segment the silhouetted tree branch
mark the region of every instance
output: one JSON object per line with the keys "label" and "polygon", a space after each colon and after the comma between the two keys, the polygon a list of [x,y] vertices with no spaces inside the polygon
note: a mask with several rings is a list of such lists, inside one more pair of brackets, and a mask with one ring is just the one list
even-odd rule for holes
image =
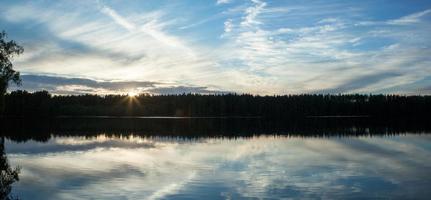
{"label": "silhouetted tree branch", "polygon": [[6,92],[10,81],[20,86],[21,81],[19,72],[15,71],[13,68],[12,60],[14,56],[23,53],[24,49],[20,46],[13,40],[7,41],[7,34],[3,30],[0,34],[0,116],[4,108],[4,95]]}

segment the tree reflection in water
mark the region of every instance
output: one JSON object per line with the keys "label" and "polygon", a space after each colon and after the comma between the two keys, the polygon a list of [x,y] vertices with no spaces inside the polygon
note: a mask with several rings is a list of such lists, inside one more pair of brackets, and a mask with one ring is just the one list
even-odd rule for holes
{"label": "tree reflection in water", "polygon": [[6,154],[4,150],[4,137],[1,137],[0,146],[0,168],[1,172],[0,181],[0,199],[3,200],[7,200],[18,199],[18,198],[11,195],[12,185],[14,182],[19,181],[19,175],[20,169],[19,167],[13,168],[9,165],[8,160]]}

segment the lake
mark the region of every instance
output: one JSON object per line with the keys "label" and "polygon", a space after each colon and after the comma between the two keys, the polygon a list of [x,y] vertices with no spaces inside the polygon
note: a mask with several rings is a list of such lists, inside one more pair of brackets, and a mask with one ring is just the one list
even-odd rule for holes
{"label": "lake", "polygon": [[119,121],[80,120],[72,121],[55,121],[48,125],[31,128],[32,124],[22,123],[19,133],[5,133],[4,147],[10,166],[21,166],[20,180],[13,184],[12,194],[22,199],[287,199],[291,198],[328,199],[427,199],[431,194],[431,131],[426,127],[382,124],[369,124],[360,121],[342,122],[338,118],[336,122],[313,123],[313,127],[305,127],[305,123],[273,123],[269,124],[250,119],[245,122],[234,122],[228,119],[209,122],[205,120],[191,121],[164,119],[162,121],[141,119],[134,122],[124,118]]}

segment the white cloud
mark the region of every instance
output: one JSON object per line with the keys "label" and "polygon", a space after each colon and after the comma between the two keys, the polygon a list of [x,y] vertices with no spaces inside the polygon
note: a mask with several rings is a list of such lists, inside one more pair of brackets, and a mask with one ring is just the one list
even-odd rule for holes
{"label": "white cloud", "polygon": [[216,4],[218,5],[221,4],[226,4],[231,2],[231,0],[217,0]]}
{"label": "white cloud", "polygon": [[261,22],[257,20],[257,16],[262,12],[266,5],[266,3],[259,0],[251,0],[253,4],[252,6],[248,7],[245,11],[245,17],[244,15],[243,20],[241,23],[242,26],[251,26],[260,24]]}
{"label": "white cloud", "polygon": [[415,13],[405,16],[402,17],[398,19],[388,21],[387,23],[389,24],[396,25],[404,25],[408,24],[417,23],[420,21],[420,18],[431,13],[431,9],[428,9],[423,11]]}
{"label": "white cloud", "polygon": [[230,19],[224,22],[224,32],[227,33],[231,32],[233,28],[233,24],[231,19]]}
{"label": "white cloud", "polygon": [[[215,85],[219,77],[215,63],[211,58],[205,55],[208,50],[189,44],[187,38],[180,38],[169,33],[165,30],[170,24],[163,19],[164,15],[161,11],[144,14],[135,18],[123,17],[114,10],[106,6],[102,6],[101,12],[105,14],[110,18],[99,18],[81,21],[87,12],[93,12],[101,7],[93,5],[94,7],[88,6],[80,12],[75,13],[73,17],[56,10],[43,11],[38,7],[15,6],[9,9],[7,15],[17,15],[21,17],[10,17],[19,20],[37,19],[39,23],[44,24],[55,37],[84,46],[90,50],[83,52],[79,51],[71,53],[72,49],[64,48],[54,40],[51,40],[53,48],[42,48],[45,46],[35,46],[35,49],[27,49],[25,54],[17,59],[16,65],[19,70],[29,73],[44,73],[92,78],[106,80],[137,80],[171,82],[183,85],[187,84],[203,86],[211,84]],[[119,29],[118,25],[126,29]]]}
{"label": "white cloud", "polygon": [[[264,90],[271,90],[281,93],[297,93],[317,91],[326,88],[344,88],[344,85],[351,84],[359,76],[373,76],[381,73],[382,79],[376,83],[356,82],[354,87],[344,91],[351,92],[384,91],[385,88],[399,86],[423,79],[426,75],[423,66],[419,61],[430,60],[421,56],[411,56],[417,54],[414,46],[409,47],[414,39],[405,35],[423,34],[424,28],[410,31],[402,30],[392,30],[390,34],[373,36],[369,33],[357,33],[351,31],[357,23],[349,19],[327,18],[320,20],[309,26],[295,27],[281,27],[277,29],[267,29],[272,26],[271,22],[279,16],[267,11],[272,9],[261,1],[252,1],[252,5],[244,10],[244,16],[237,30],[223,37],[231,42],[228,46],[231,50],[233,57],[239,59],[243,64],[243,70],[256,74],[263,74],[260,78],[265,81],[253,85]],[[379,49],[365,51],[351,50],[365,43],[368,39],[374,37],[390,38],[398,41],[404,41],[402,45],[406,50],[401,52],[397,51],[384,52]],[[422,12],[403,17],[403,21],[413,21],[429,12]],[[420,72],[416,72],[406,69],[406,65],[414,66]],[[390,71],[403,74],[398,76],[386,76]],[[386,27],[376,27],[377,30],[384,30]],[[417,38],[423,42],[425,36]],[[337,77],[332,75],[338,73]]]}
{"label": "white cloud", "polygon": [[130,31],[132,31],[136,29],[135,25],[129,22],[124,18],[121,16],[114,10],[106,6],[103,6],[101,10],[101,11],[109,16],[117,23],[123,27]]}

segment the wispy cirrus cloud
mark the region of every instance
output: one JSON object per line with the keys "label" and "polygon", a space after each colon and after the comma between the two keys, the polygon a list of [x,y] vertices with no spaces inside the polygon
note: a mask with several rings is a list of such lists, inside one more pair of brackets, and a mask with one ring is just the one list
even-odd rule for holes
{"label": "wispy cirrus cloud", "polygon": [[421,21],[421,17],[423,17],[427,15],[431,14],[431,9],[428,9],[426,10],[404,16],[400,18],[392,20],[390,20],[387,22],[388,24],[397,25],[402,25],[414,23],[417,23]]}
{"label": "wispy cirrus cloud", "polygon": [[[430,19],[430,5],[425,3],[406,6],[405,2],[397,1],[386,7],[385,12],[380,12],[379,2],[367,1],[360,3],[356,2],[320,1],[312,2],[283,2],[271,0],[238,0],[234,1],[197,2],[192,7],[186,2],[176,2],[174,6],[163,1],[131,2],[127,4],[107,1],[93,2],[75,2],[61,1],[48,5],[40,0],[26,3],[8,2],[0,8],[1,14],[0,24],[8,29],[12,38],[22,42],[27,51],[15,61],[16,69],[29,74],[53,74],[70,77],[84,77],[96,80],[157,82],[164,83],[173,83],[177,86],[209,87],[222,91],[233,91],[241,93],[268,94],[305,93],[319,91],[369,92],[397,92],[401,93],[421,91],[429,75],[431,39],[427,36],[431,30]],[[344,87],[362,77],[377,77],[373,84],[355,83],[355,87]]]}
{"label": "wispy cirrus cloud", "polygon": [[[60,11],[52,10],[43,13],[38,6],[14,6],[7,11],[11,20],[19,22],[32,19],[32,16],[38,16],[35,23],[43,23],[56,40],[46,41],[53,46],[49,49],[44,49],[40,52],[29,58],[25,56],[17,61],[17,65],[22,66],[23,71],[31,73],[49,73],[91,77],[95,78],[123,80],[147,80],[178,81],[180,76],[185,79],[213,72],[210,59],[206,59],[195,51],[192,46],[185,44],[187,40],[175,38],[164,30],[167,22],[163,18],[163,12],[147,13],[140,17],[144,19],[140,23],[129,20],[107,6],[100,8],[92,4],[87,12],[99,11],[108,17],[89,20],[83,23],[72,15],[84,16],[86,10],[82,11],[77,14],[64,14]],[[79,44],[90,51],[84,51],[71,52],[71,48],[65,48],[58,40]],[[57,16],[63,16],[61,21]],[[112,56],[114,54],[120,56]]]}
{"label": "wispy cirrus cloud", "polygon": [[[275,15],[270,4],[260,1],[252,0],[247,8],[243,9],[243,14],[238,23],[229,25],[238,29],[225,31],[223,38],[229,40],[232,51],[246,69],[260,75],[267,80],[270,76],[274,82],[267,82],[267,89],[271,85],[285,85],[278,90],[295,92],[315,91],[316,86],[320,88],[316,91],[336,92],[363,92],[384,91],[385,87],[399,86],[419,81],[427,77],[429,70],[424,67],[423,62],[430,63],[430,59],[426,58],[425,52],[429,53],[429,41],[423,31],[429,28],[429,24],[422,24],[418,30],[410,30],[387,27],[368,24],[367,27],[357,28],[357,19],[353,19],[349,16],[339,17],[327,17],[322,19],[317,19],[305,26],[278,24],[272,23],[279,14]],[[315,10],[297,7],[282,9],[288,19],[291,15],[293,20],[297,14],[302,15],[308,12],[319,12],[324,8]],[[398,18],[392,21],[419,22],[429,11],[424,11]],[[366,81],[357,81],[360,76],[373,77],[373,85]],[[392,34],[372,34],[377,30],[390,30]],[[422,49],[417,41],[422,41],[427,47]],[[404,37],[407,35],[416,35],[420,38]],[[325,4],[326,12],[331,11]],[[231,23],[235,19],[230,19],[226,22]],[[356,15],[360,15],[360,11],[355,11]],[[334,10],[334,16],[336,16],[338,11]],[[413,72],[412,67],[419,71]],[[281,27],[273,29],[274,25]],[[393,77],[389,74],[398,74]],[[334,8],[341,5],[333,5]]]}
{"label": "wispy cirrus cloud", "polygon": [[131,23],[127,20],[125,19],[121,16],[114,10],[106,6],[102,6],[101,12],[102,12],[109,16],[118,24],[130,31],[132,31],[136,29],[135,25]]}

